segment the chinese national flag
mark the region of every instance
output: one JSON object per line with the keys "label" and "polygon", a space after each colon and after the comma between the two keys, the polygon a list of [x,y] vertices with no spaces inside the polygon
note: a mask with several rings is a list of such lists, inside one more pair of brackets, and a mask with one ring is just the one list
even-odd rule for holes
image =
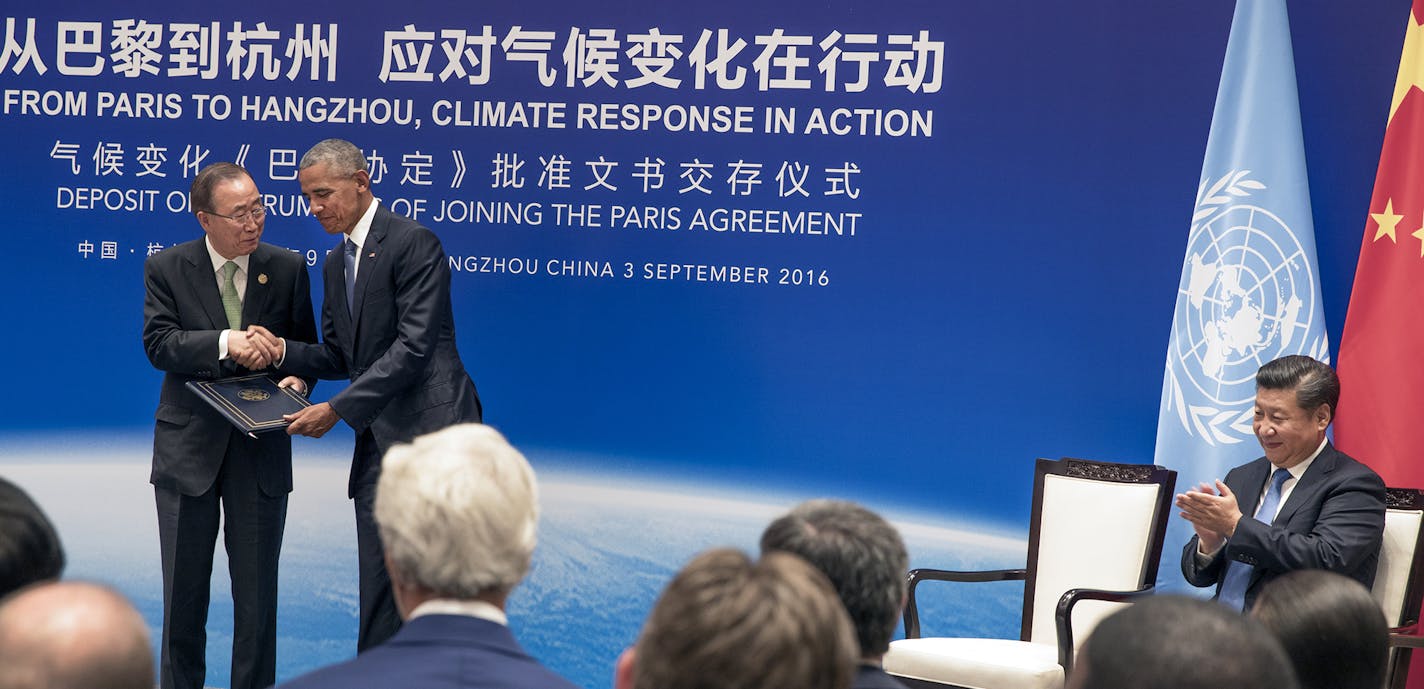
{"label": "chinese national flag", "polygon": [[[1339,354],[1338,370],[1342,383],[1342,395],[1334,428],[1338,447],[1376,470],[1388,486],[1424,488],[1424,193],[1424,71],[1424,0],[1414,0],[1407,30]],[[1416,651],[1408,687],[1424,689],[1424,664]]]}
{"label": "chinese national flag", "polygon": [[1338,369],[1342,382],[1342,396],[1334,428],[1339,448],[1373,467],[1390,486],[1424,488],[1424,195],[1424,75],[1424,0],[1414,0],[1381,154],[1339,354]]}

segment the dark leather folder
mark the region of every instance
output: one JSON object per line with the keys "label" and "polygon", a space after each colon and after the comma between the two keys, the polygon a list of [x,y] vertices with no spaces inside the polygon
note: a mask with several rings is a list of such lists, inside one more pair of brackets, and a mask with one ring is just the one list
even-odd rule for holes
{"label": "dark leather folder", "polygon": [[290,388],[279,388],[274,380],[266,374],[253,374],[244,376],[205,381],[188,381],[186,387],[230,421],[238,429],[251,434],[286,428],[289,424],[282,415],[293,413],[312,404],[303,396]]}

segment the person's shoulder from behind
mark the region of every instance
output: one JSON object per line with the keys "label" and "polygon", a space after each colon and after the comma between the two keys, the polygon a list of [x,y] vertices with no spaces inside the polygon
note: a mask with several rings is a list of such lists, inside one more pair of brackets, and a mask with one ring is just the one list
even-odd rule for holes
{"label": "person's shoulder from behind", "polygon": [[371,676],[361,668],[366,664],[364,658],[356,658],[347,661],[313,670],[287,681],[278,683],[272,689],[354,689],[370,686],[374,689],[374,685],[365,684],[362,680]]}
{"label": "person's shoulder from behind", "polygon": [[543,664],[527,652],[506,628],[501,626],[494,633],[488,630],[497,629],[481,619],[475,623],[477,632],[470,639],[484,639],[485,643],[471,646],[480,650],[468,651],[485,657],[473,661],[472,665],[481,667],[480,681],[467,685],[484,689],[579,689],[579,687]]}
{"label": "person's shoulder from behind", "polygon": [[858,667],[856,676],[852,682],[851,689],[907,689],[905,684],[878,667],[863,664]]}
{"label": "person's shoulder from behind", "polygon": [[536,661],[531,660],[531,664],[524,676],[513,679],[506,685],[490,685],[497,686],[501,689],[581,689],[581,688]]}
{"label": "person's shoulder from behind", "polygon": [[315,669],[285,682],[278,683],[273,689],[386,689],[390,687],[415,686],[403,681],[418,677],[420,671],[429,669],[427,665],[420,662],[422,658],[412,658],[408,648],[402,648],[388,643],[368,650],[354,658],[338,663]]}

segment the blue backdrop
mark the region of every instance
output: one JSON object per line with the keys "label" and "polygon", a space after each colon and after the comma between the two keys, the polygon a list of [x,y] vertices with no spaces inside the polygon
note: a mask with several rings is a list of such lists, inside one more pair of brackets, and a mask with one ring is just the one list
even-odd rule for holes
{"label": "blue backdrop", "polygon": [[[1062,455],[1151,462],[1168,329],[1233,6],[1233,2],[809,1],[696,4],[531,2],[502,4],[255,2],[224,9],[150,0],[136,4],[9,2],[0,51],[1,206],[13,236],[0,282],[9,337],[0,339],[10,378],[0,420],[1,468],[52,504],[74,557],[71,574],[115,581],[155,623],[161,613],[146,450],[159,377],[140,347],[143,257],[201,232],[181,202],[198,162],[241,159],[270,201],[264,239],[319,259],[334,242],[301,211],[294,158],[321,137],[348,137],[378,161],[377,196],[435,229],[451,256],[459,345],[493,424],[526,451],[546,482],[544,538],[533,577],[512,603],[516,626],[534,653],[584,686],[606,686],[616,652],[632,639],[656,591],[689,553],[723,541],[751,547],[764,521],[799,498],[836,494],[895,514],[910,537],[915,565],[1021,564],[1033,457]],[[1291,23],[1327,330],[1338,341],[1408,8],[1404,0],[1292,4]],[[350,433],[297,444],[298,481],[284,554],[281,677],[347,656],[354,646],[354,541],[340,491]],[[1015,634],[1014,590],[970,597],[983,609],[945,630]],[[209,684],[226,687],[223,585],[216,583]]]}

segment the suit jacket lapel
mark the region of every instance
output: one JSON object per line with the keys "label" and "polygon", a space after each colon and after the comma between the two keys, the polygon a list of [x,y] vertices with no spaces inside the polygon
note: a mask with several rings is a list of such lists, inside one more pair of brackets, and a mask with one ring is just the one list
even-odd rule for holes
{"label": "suit jacket lapel", "polygon": [[184,255],[185,261],[184,268],[185,278],[212,325],[212,329],[221,330],[229,327],[217,285],[215,273],[204,241],[199,240],[187,246],[191,247]]}
{"label": "suit jacket lapel", "polygon": [[386,219],[383,215],[383,209],[378,207],[361,251],[354,291],[352,314],[352,326],[353,334],[359,325],[365,294],[371,282],[371,277],[382,258],[381,243],[386,235],[387,227]]}
{"label": "suit jacket lapel", "polygon": [[1248,518],[1254,518],[1260,499],[1273,468],[1269,462],[1262,461],[1249,466],[1238,486],[1230,486],[1236,494],[1239,510]]}
{"label": "suit jacket lapel", "polygon": [[1325,447],[1297,482],[1290,495],[1279,511],[1273,524],[1286,524],[1296,511],[1303,505],[1312,501],[1315,493],[1322,489],[1325,477],[1337,467],[1337,456],[1331,445],[1327,443]]}
{"label": "suit jacket lapel", "polygon": [[271,291],[267,287],[268,276],[266,272],[268,264],[268,255],[260,245],[249,257],[247,276],[242,308],[242,324],[245,326],[257,323],[259,316],[267,311],[267,304]]}
{"label": "suit jacket lapel", "polygon": [[324,299],[324,310],[329,310],[336,341],[341,347],[344,355],[350,360],[353,348],[354,330],[345,297],[344,268],[344,238],[328,255],[323,265]]}

